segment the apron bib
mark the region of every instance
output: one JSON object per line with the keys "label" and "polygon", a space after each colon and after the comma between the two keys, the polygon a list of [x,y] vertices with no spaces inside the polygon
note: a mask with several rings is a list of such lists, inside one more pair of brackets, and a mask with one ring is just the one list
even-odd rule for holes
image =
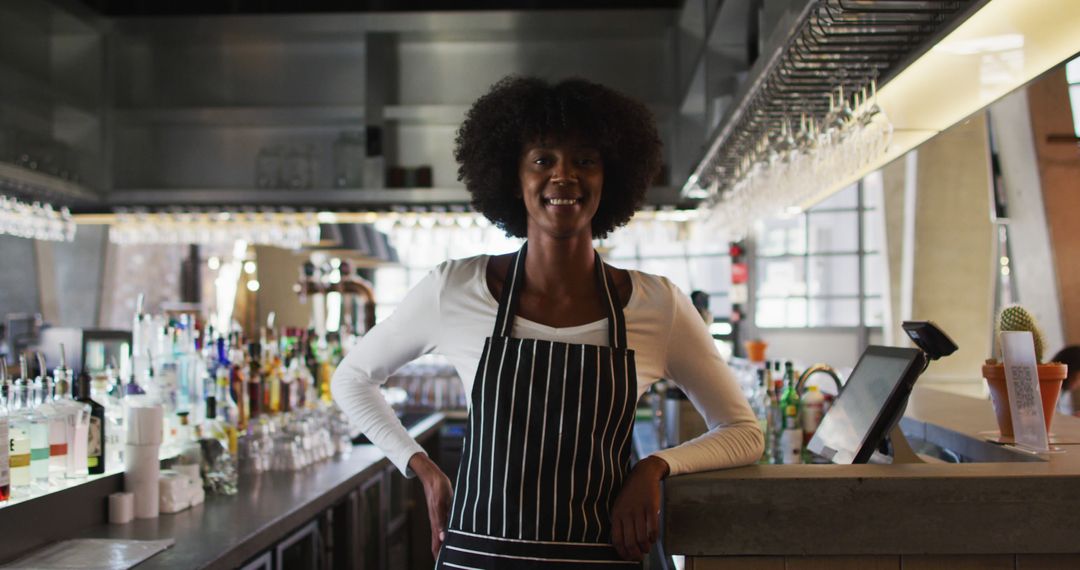
{"label": "apron bib", "polygon": [[621,303],[600,258],[596,254],[596,277],[608,315],[609,347],[510,337],[524,275],[525,244],[516,255],[503,287],[493,335],[486,340],[472,390],[472,404],[445,540],[435,568],[456,569],[640,568],[640,563],[622,560],[610,542],[610,509],[630,467],[630,448],[637,389],[633,350],[626,348],[626,332]]}

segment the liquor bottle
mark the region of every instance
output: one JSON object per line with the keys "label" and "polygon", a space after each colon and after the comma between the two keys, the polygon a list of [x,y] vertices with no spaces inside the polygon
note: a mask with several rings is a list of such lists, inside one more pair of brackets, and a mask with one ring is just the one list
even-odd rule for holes
{"label": "liquor bottle", "polygon": [[200,439],[207,438],[214,439],[221,443],[224,448],[228,449],[230,446],[230,440],[226,424],[222,419],[218,417],[218,410],[221,408],[217,401],[217,396],[213,391],[206,397],[205,414],[205,420],[197,428]]}
{"label": "liquor bottle", "polygon": [[[64,411],[56,405],[54,393],[54,383],[47,372],[47,367],[42,354],[37,352],[40,373],[35,380],[33,388],[36,396],[38,412],[46,418],[48,426],[49,462],[49,475],[50,483],[57,484],[66,476],[68,446],[66,417]],[[61,366],[55,369],[54,374],[62,374],[63,363],[66,359],[62,356]]]}
{"label": "liquor bottle", "polygon": [[261,380],[261,373],[259,360],[261,353],[259,343],[255,342],[248,345],[248,351],[247,362],[249,370],[247,392],[248,390],[249,416],[249,421],[254,419],[263,413],[263,388]]}
{"label": "liquor bottle", "polygon": [[225,440],[229,452],[235,456],[238,448],[238,435],[237,426],[240,418],[239,409],[232,397],[229,388],[229,376],[223,373],[218,382],[216,403],[217,407],[216,417],[225,435]]}
{"label": "liquor bottle", "polygon": [[782,412],[782,430],[780,438],[780,442],[783,464],[800,464],[802,459],[803,435],[801,414],[802,410],[802,404],[797,392],[795,376],[792,363],[788,360],[785,364],[785,387],[780,399],[780,405]]}
{"label": "liquor bottle", "polygon": [[21,415],[22,398],[17,384],[6,379],[7,392],[6,401],[8,411],[9,429],[7,446],[9,451],[10,482],[9,491],[11,497],[18,497],[28,495],[32,481],[31,472],[31,451],[29,427]]}
{"label": "liquor bottle", "polygon": [[[135,395],[141,395],[146,393],[142,386],[137,382],[137,375],[145,373],[151,376],[145,382],[152,382],[153,368],[151,358],[144,361],[140,360],[145,368],[145,370],[137,368],[134,358],[134,349],[132,349],[132,364],[128,381],[124,386],[124,397]],[[149,351],[146,355],[149,357]]]}
{"label": "liquor bottle", "polygon": [[240,341],[239,334],[233,334],[230,339],[229,348],[227,355],[229,362],[229,386],[230,392],[237,406],[238,416],[237,428],[241,431],[246,431],[250,416],[250,409],[246,390],[248,373],[248,368],[245,364],[245,355]]}
{"label": "liquor bottle", "polygon": [[152,348],[155,331],[152,315],[143,312],[144,302],[144,295],[141,293],[137,295],[135,312],[133,318],[131,353],[132,361],[132,381],[141,380],[146,384],[144,379],[137,377],[146,371],[149,366],[148,359],[152,353]]}
{"label": "liquor bottle", "polygon": [[29,365],[25,357],[20,357],[20,366],[22,374],[21,386],[24,391],[22,395],[23,417],[28,421],[31,450],[31,476],[34,484],[41,493],[49,490],[49,419],[38,408],[39,391],[32,380],[29,371]]}
{"label": "liquor bottle", "polygon": [[[9,436],[8,400],[5,388],[0,393],[0,503],[10,499],[10,451],[13,446]],[[7,382],[6,364],[3,356],[0,356],[0,387],[6,386]]]}
{"label": "liquor bottle", "polygon": [[[90,421],[90,409],[71,396],[71,390],[74,386],[70,368],[67,367],[67,356],[64,350],[64,345],[60,345],[60,364],[54,372],[54,389],[53,404],[63,424],[64,451],[63,475],[67,478],[80,478],[86,476],[85,451],[85,424]],[[50,447],[50,453],[55,448]],[[50,430],[50,437],[54,436]]]}
{"label": "liquor bottle", "polygon": [[105,407],[91,399],[90,386],[90,375],[84,370],[79,376],[77,389],[78,401],[90,406],[90,412],[87,436],[87,465],[89,474],[93,475],[105,473],[106,448],[105,423]]}
{"label": "liquor bottle", "polygon": [[760,428],[763,434],[765,444],[764,451],[758,463],[770,463],[773,454],[772,433],[770,422],[771,418],[771,397],[770,399],[767,369],[757,369],[758,385],[755,394],[756,401],[753,407],[759,423]]}
{"label": "liquor bottle", "polygon": [[780,397],[781,389],[776,387],[780,384],[771,368],[766,368],[766,391],[767,421],[767,439],[766,446],[769,450],[768,463],[776,464],[781,462],[779,439],[782,428],[782,421],[780,405]]}
{"label": "liquor bottle", "polygon": [[312,368],[306,354],[301,352],[299,356],[299,365],[297,371],[297,387],[295,388],[298,394],[297,404],[299,409],[313,409],[316,405],[319,399],[315,378],[311,371]]}
{"label": "liquor bottle", "polygon": [[[124,466],[123,453],[126,441],[126,432],[124,426],[124,417],[123,404],[120,396],[122,392],[116,389],[112,379],[106,374],[97,374],[92,377],[91,386],[91,398],[104,406],[106,423],[105,432],[105,463],[106,471],[113,471],[122,470]],[[72,398],[70,403],[83,407],[87,423],[91,409],[84,404],[78,403]]]}

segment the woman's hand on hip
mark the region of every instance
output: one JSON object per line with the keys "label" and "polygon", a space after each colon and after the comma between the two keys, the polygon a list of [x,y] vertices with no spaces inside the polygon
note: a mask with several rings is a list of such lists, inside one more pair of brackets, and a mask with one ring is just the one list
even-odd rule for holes
{"label": "woman's hand on hip", "polygon": [[612,509],[612,543],[621,557],[627,560],[640,560],[650,551],[651,545],[657,541],[659,529],[660,491],[659,483],[669,472],[669,466],[662,458],[651,456],[638,462],[623,483]]}
{"label": "woman's hand on hip", "polygon": [[416,453],[410,459],[408,465],[422,482],[424,488],[431,531],[431,547],[433,556],[437,558],[442,545],[445,539],[449,512],[452,502],[453,489],[450,480],[443,472],[426,454]]}

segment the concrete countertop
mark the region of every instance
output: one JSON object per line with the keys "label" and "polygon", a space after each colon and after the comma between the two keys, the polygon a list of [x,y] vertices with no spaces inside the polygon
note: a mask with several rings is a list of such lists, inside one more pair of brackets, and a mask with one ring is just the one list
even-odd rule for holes
{"label": "concrete countertop", "polygon": [[[1080,418],[1057,415],[1051,429],[1058,451],[1037,462],[880,465],[759,465],[673,477],[664,482],[664,546],[667,553],[706,556],[785,555],[1032,553],[1078,552],[1074,528],[1080,516]],[[928,389],[915,389],[905,414],[904,431],[926,429],[939,439],[983,438],[979,434],[997,430],[990,402]]]}
{"label": "concrete countertop", "polygon": [[[172,538],[176,544],[139,565],[140,570],[164,569],[235,568],[268,548],[342,498],[368,478],[391,464],[374,445],[357,445],[347,457],[338,456],[296,472],[273,472],[240,475],[238,494],[231,496],[208,495],[204,504],[175,514],[164,514],[156,519],[138,519],[125,525],[98,525],[80,534],[77,538],[104,538],[148,540]],[[433,414],[409,430],[410,435],[422,443],[436,433],[443,420],[442,414]]]}

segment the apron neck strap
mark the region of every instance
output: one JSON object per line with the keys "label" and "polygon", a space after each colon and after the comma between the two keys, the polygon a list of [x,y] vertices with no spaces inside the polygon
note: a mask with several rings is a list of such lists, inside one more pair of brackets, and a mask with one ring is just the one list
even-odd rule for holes
{"label": "apron neck strap", "polygon": [[[517,312],[520,295],[525,279],[525,259],[528,245],[527,241],[511,260],[511,267],[504,279],[493,335],[497,337],[511,337],[514,318]],[[595,274],[598,289],[602,294],[601,300],[607,314],[609,342],[612,348],[626,348],[626,327],[621,301],[611,276],[598,253],[594,252],[595,258]]]}

